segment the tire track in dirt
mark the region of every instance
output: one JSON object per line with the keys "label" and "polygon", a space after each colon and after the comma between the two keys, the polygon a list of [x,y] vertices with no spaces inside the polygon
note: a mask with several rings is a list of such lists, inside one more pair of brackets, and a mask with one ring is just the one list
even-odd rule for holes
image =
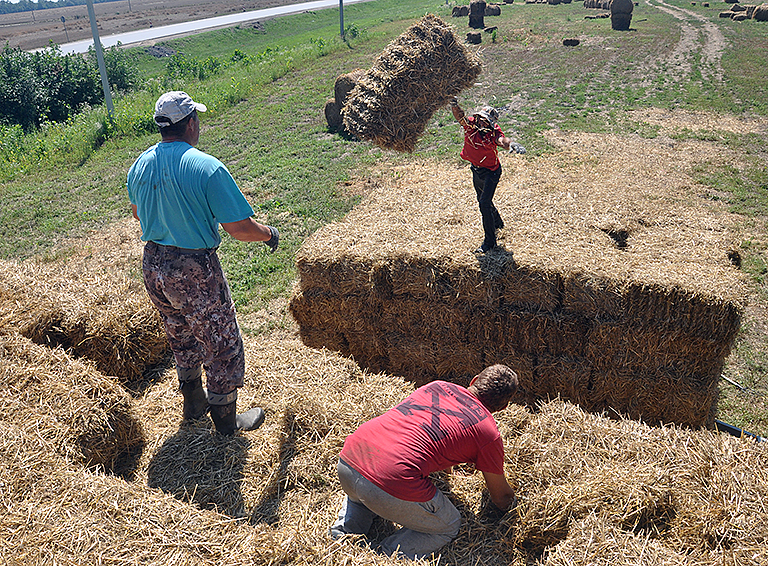
{"label": "tire track in dirt", "polygon": [[693,72],[694,54],[700,52],[701,56],[699,71],[704,80],[722,82],[723,72],[721,63],[722,55],[727,45],[727,41],[717,25],[701,15],[689,10],[670,5],[661,0],[645,0],[646,4],[670,15],[680,21],[681,38],[667,58],[667,62],[671,63],[672,68],[679,72],[670,72],[670,77],[679,80],[683,80]]}

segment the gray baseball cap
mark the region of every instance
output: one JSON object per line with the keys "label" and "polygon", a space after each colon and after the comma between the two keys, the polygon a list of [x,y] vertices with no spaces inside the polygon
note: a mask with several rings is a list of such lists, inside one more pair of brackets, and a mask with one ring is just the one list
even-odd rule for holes
{"label": "gray baseball cap", "polygon": [[[163,127],[176,123],[183,119],[196,110],[200,112],[207,112],[207,107],[203,104],[195,102],[188,94],[182,91],[171,91],[160,96],[155,105],[154,120],[158,126]],[[166,121],[170,120],[170,124]],[[167,120],[162,120],[163,117]]]}

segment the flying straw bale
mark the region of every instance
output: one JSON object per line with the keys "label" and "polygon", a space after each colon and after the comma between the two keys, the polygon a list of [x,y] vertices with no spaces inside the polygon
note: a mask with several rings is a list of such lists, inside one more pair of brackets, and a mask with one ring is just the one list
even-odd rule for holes
{"label": "flying straw bale", "polygon": [[[140,263],[141,248],[136,235],[123,225],[117,225],[108,237],[94,235],[81,251],[53,262],[33,259],[22,262],[8,260],[0,263],[0,327],[12,328],[37,343],[63,347],[76,356],[92,360],[100,372],[127,382],[140,380],[145,371],[168,359],[169,349],[160,318],[147,296],[141,281],[130,275]],[[113,262],[114,255],[122,252],[120,259]]]}
{"label": "flying straw bale", "polygon": [[[517,371],[531,401],[559,395],[592,410],[642,419],[652,423],[673,422],[693,427],[713,426],[719,376],[739,328],[742,307],[743,276],[728,258],[737,238],[725,213],[697,202],[693,207],[679,204],[694,183],[666,152],[647,140],[620,152],[621,138],[607,140],[583,135],[583,141],[564,140],[563,148],[583,146],[594,163],[587,167],[577,155],[560,155],[529,166],[516,161],[514,174],[503,177],[496,195],[502,217],[512,219],[500,233],[501,249],[479,257],[469,252],[482,234],[474,197],[465,171],[429,162],[394,168],[345,220],[317,231],[296,255],[299,279],[289,306],[307,346],[333,348],[375,371],[386,371],[421,383],[437,378],[466,382],[488,364],[505,363]],[[665,179],[657,179],[651,163],[664,163]]]}
{"label": "flying straw bale", "polygon": [[450,26],[434,15],[428,14],[388,45],[350,93],[342,111],[344,127],[349,133],[383,148],[403,152],[412,152],[420,135],[435,112],[449,103],[452,98],[473,84],[481,71],[481,64],[477,56],[466,48]]}
{"label": "flying straw bale", "polygon": [[89,364],[72,359],[61,349],[54,350],[36,344],[14,332],[0,332],[0,396],[2,400],[0,410],[4,420],[17,420],[54,445],[56,449],[69,459],[91,467],[113,470],[118,466],[120,459],[128,457],[132,451],[142,446],[144,440],[142,428],[132,411],[130,397],[113,379],[102,375]]}

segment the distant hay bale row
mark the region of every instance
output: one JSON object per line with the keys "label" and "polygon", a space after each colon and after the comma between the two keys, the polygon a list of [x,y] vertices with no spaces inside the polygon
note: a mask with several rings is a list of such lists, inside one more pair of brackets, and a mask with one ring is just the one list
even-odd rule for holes
{"label": "distant hay bale row", "polygon": [[721,12],[719,15],[720,18],[730,18],[736,21],[742,21],[750,19],[763,22],[768,20],[768,4],[756,5],[742,5],[735,2],[728,11]]}
{"label": "distant hay bale row", "polygon": [[169,349],[160,317],[148,298],[140,281],[129,279],[117,271],[82,272],[77,268],[66,268],[60,263],[0,261],[0,328],[12,328],[39,344],[64,347],[76,356],[92,360],[100,372],[127,382],[141,379],[143,372],[168,358]]}
{"label": "distant hay bale row", "polygon": [[585,8],[589,9],[593,9],[610,10],[610,6],[611,0],[584,0],[583,4]]}
{"label": "distant hay bale row", "polygon": [[130,455],[131,451],[141,447],[144,441],[142,428],[132,411],[129,397],[114,380],[101,374],[89,364],[72,359],[63,351],[40,346],[14,332],[0,331],[0,420],[15,423],[51,443],[55,449],[70,460],[111,471],[119,466],[119,460]]}
{"label": "distant hay bale row", "polygon": [[349,133],[383,148],[403,152],[411,152],[434,112],[448,104],[452,98],[473,84],[481,71],[480,59],[465,47],[451,28],[438,17],[428,14],[387,46],[349,94],[342,111],[344,128]]}
{"label": "distant hay bale row", "polygon": [[[705,211],[681,210],[657,191],[672,186],[671,162],[664,185],[641,176],[630,179],[607,163],[588,172],[555,171],[538,162],[534,171],[503,178],[497,194],[502,217],[514,219],[501,233],[506,249],[477,258],[469,252],[483,234],[466,173],[435,164],[422,164],[385,183],[343,221],[319,230],[297,253],[299,282],[289,305],[306,345],[336,349],[375,371],[386,371],[420,382],[441,378],[465,382],[488,364],[502,362],[516,369],[531,399],[560,395],[594,411],[613,411],[651,422],[674,422],[692,426],[712,425],[716,405],[718,379],[741,322],[740,276],[726,255],[733,242],[727,232],[710,230],[714,221]],[[569,185],[554,192],[535,177]],[[666,163],[669,157],[646,147],[654,158]],[[630,217],[601,216],[625,209]],[[512,178],[527,189],[517,191],[508,184]],[[679,179],[681,190],[691,181]],[[578,185],[561,178],[578,178]]]}

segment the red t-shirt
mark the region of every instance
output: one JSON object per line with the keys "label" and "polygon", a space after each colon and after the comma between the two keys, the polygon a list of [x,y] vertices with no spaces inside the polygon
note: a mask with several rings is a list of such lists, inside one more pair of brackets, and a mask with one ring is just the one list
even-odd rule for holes
{"label": "red t-shirt", "polygon": [[464,131],[465,138],[463,147],[460,156],[465,160],[476,166],[487,168],[491,170],[496,170],[500,164],[498,157],[498,151],[497,140],[504,135],[497,123],[491,131],[482,132],[475,127],[475,118],[471,115],[460,121]]}
{"label": "red t-shirt", "polygon": [[346,439],[340,457],[355,470],[389,494],[402,500],[419,502],[430,501],[437,490],[429,478],[430,473],[461,463],[473,462],[479,471],[503,475],[504,450],[498,427],[490,412],[464,387],[443,381],[434,381],[418,389],[402,402],[382,415],[365,423]]}

